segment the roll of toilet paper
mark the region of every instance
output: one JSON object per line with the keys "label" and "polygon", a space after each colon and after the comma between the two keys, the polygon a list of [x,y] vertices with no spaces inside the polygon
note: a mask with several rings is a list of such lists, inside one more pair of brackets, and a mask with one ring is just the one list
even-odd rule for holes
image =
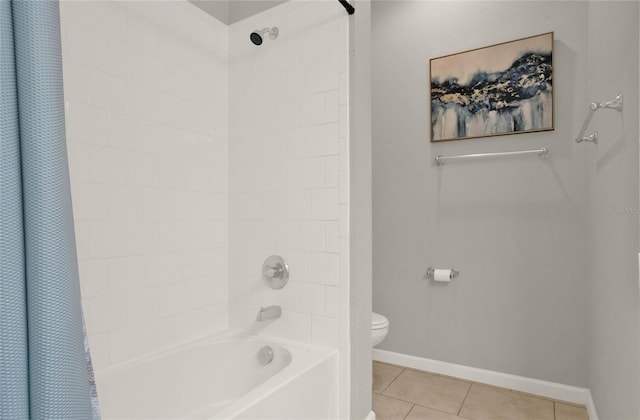
{"label": "roll of toilet paper", "polygon": [[452,277],[452,270],[450,269],[435,269],[434,272],[434,281],[443,282],[450,282]]}

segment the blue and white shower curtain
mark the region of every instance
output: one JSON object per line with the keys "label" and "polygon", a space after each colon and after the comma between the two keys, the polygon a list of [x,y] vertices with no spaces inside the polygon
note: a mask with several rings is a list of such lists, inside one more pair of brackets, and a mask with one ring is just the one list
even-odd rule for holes
{"label": "blue and white shower curtain", "polygon": [[100,418],[83,328],[66,149],[58,2],[49,0],[0,0],[0,419],[83,419]]}

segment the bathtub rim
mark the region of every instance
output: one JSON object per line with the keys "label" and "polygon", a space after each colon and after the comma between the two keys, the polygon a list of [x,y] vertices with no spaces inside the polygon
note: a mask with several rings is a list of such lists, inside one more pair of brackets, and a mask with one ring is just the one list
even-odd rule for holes
{"label": "bathtub rim", "polygon": [[[256,334],[233,328],[227,328],[177,345],[154,351],[109,367],[95,371],[98,395],[100,398],[100,383],[102,377],[114,375],[143,363],[155,361],[165,356],[187,350],[198,346],[212,344],[221,344],[246,339],[263,341],[267,344],[272,344],[280,346],[291,353],[291,361],[287,366],[219,411],[204,415],[200,409],[185,413],[186,418],[195,418],[211,420],[235,418],[243,412],[267,398],[270,394],[274,393],[312,369],[335,356],[337,360],[338,349],[320,346],[272,336],[267,334]],[[192,417],[196,414],[201,414],[197,417]],[[338,396],[336,392],[336,402]]]}
{"label": "bathtub rim", "polygon": [[232,341],[239,338],[256,338],[279,345],[288,350],[293,349],[305,352],[316,352],[320,354],[325,351],[328,355],[337,349],[330,347],[326,347],[297,341],[260,333],[251,333],[244,330],[232,328],[228,328],[205,335],[191,339],[188,341],[143,354],[143,355],[103,368],[94,370],[96,378],[106,375],[115,373],[124,368],[133,366],[144,361],[153,360],[174,352],[188,349],[205,342],[219,342]]}

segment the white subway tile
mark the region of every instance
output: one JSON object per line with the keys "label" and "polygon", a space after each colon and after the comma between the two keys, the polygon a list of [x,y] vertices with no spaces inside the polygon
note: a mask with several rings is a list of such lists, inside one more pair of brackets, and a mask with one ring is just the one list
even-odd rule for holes
{"label": "white subway tile", "polygon": [[86,183],[72,183],[71,188],[74,215],[74,219],[78,221],[105,221],[108,219],[109,191],[109,186],[101,184]]}
{"label": "white subway tile", "polygon": [[118,150],[103,148],[96,148],[89,151],[89,180],[92,182],[106,184],[124,184],[129,176],[130,161],[126,153]]}
{"label": "white subway tile", "polygon": [[[335,13],[330,23],[324,26],[324,33],[327,52],[327,57],[332,58],[336,57],[341,58],[343,55],[348,53],[349,39],[348,31],[345,33],[341,32],[341,25],[340,23],[347,20],[344,15],[336,18]],[[335,20],[341,20],[338,22]]]}
{"label": "white subway tile", "polygon": [[106,56],[110,59],[104,60],[103,69],[121,77],[128,81],[138,82],[143,81],[143,55],[140,50],[132,46],[128,39],[122,40],[112,38],[107,41],[107,52]]}
{"label": "white subway tile", "polygon": [[316,284],[334,285],[338,285],[339,281],[339,258],[338,254],[318,253],[313,253],[311,257],[311,272],[310,281]]}
{"label": "white subway tile", "polygon": [[140,118],[112,112],[110,113],[108,129],[107,133],[108,137],[108,143],[110,147],[137,152],[144,152],[144,140],[141,128],[141,123]]}
{"label": "white subway tile", "polygon": [[300,283],[300,312],[318,315],[325,315],[325,287],[319,284],[305,283]]}
{"label": "white subway tile", "polygon": [[141,288],[145,286],[147,282],[147,266],[145,256],[129,256],[109,259],[109,269],[111,293],[119,293],[133,290]]}
{"label": "white subway tile", "polygon": [[143,207],[143,218],[147,220],[170,220],[174,215],[173,197],[170,191],[163,189],[155,189],[145,188],[142,193]]}
{"label": "white subway tile", "polygon": [[329,317],[338,318],[340,315],[339,290],[338,286],[325,286],[325,315]]}
{"label": "white subway tile", "polygon": [[337,319],[314,315],[312,318],[312,343],[321,346],[337,348],[339,341],[339,332],[338,321]]}
{"label": "white subway tile", "polygon": [[174,315],[174,325],[175,330],[174,332],[176,342],[183,343],[192,340],[200,335],[199,326],[199,313],[196,309],[190,311],[184,312]]}
{"label": "white subway tile", "polygon": [[127,300],[128,322],[132,324],[138,323],[150,320],[158,316],[159,300],[159,293],[157,288],[146,287],[145,289],[132,291],[127,293]]}
{"label": "white subway tile", "polygon": [[174,275],[168,281],[186,282],[200,278],[208,277],[201,275],[200,264],[201,264],[199,252],[198,250],[192,250],[173,254],[169,257],[173,259],[172,267],[168,268]]}
{"label": "white subway tile", "polygon": [[173,283],[176,278],[176,271],[175,266],[177,257],[173,254],[157,254],[155,255],[148,255],[146,259],[146,265],[147,269],[146,276],[147,281],[145,286],[155,286]]}
{"label": "white subway tile", "polygon": [[338,220],[339,215],[338,192],[338,188],[327,188],[325,189],[317,189],[312,191],[312,218],[315,220]]}
{"label": "white subway tile", "polygon": [[287,207],[287,191],[266,191],[259,193],[261,200],[262,218],[269,220],[279,220],[286,219]]}
{"label": "white subway tile", "polygon": [[325,222],[325,246],[324,251],[330,253],[335,253],[339,252],[339,223],[334,221],[329,222]]}
{"label": "white subway tile", "polygon": [[311,254],[306,252],[293,252],[291,251],[286,253],[285,257],[288,263],[290,271],[290,280],[296,282],[310,282],[311,258]]}
{"label": "white subway tile", "polygon": [[144,145],[144,152],[150,154],[173,158],[180,158],[177,143],[178,131],[168,126],[150,121],[140,121],[140,130]]}
{"label": "white subway tile", "polygon": [[126,35],[126,13],[119,5],[108,2],[91,2],[89,10],[89,22],[91,22],[92,29],[103,39],[115,38],[124,39]]}
{"label": "white subway tile", "polygon": [[287,312],[286,315],[286,337],[289,339],[302,342],[309,343],[311,342],[311,333],[312,329],[311,324],[311,315],[305,313]]}
{"label": "white subway tile", "polygon": [[307,251],[311,251],[320,252],[325,250],[325,226],[324,222],[305,221],[300,223],[300,250]]}
{"label": "white subway tile", "polygon": [[302,186],[306,183],[311,182],[308,178],[310,169],[305,167],[303,161],[293,160],[286,160],[275,166],[275,186],[280,189],[287,190],[291,190],[296,189]]}
{"label": "white subway tile", "polygon": [[309,92],[312,94],[338,89],[339,85],[338,60],[336,59],[330,59],[310,65],[309,81],[310,83]]}
{"label": "white subway tile", "polygon": [[171,65],[165,61],[155,56],[148,54],[144,54],[143,63],[143,79],[147,85],[155,89],[169,92],[173,92],[173,70]]}
{"label": "white subway tile", "polygon": [[280,222],[274,222],[274,239],[273,244],[276,249],[291,250],[299,249],[300,243],[300,228],[298,222],[285,221]]}
{"label": "white subway tile", "polygon": [[126,87],[124,79],[108,74],[94,68],[90,73],[89,78],[89,103],[94,106],[117,112],[125,112],[126,108]]}
{"label": "white subway tile", "polygon": [[139,118],[153,120],[157,118],[158,110],[158,94],[156,89],[133,82],[128,82],[127,85],[126,108],[127,113]]}
{"label": "white subway tile", "polygon": [[293,282],[289,282],[285,287],[275,292],[275,303],[281,307],[283,311],[290,312],[298,312],[300,307],[300,284]]}
{"label": "white subway tile", "polygon": [[89,67],[83,62],[69,58],[69,59],[64,61],[64,69],[63,73],[64,85],[64,96],[66,101],[72,101],[85,104],[88,104],[89,98]]}
{"label": "white subway tile", "polygon": [[294,220],[305,220],[311,219],[312,213],[312,190],[300,190],[298,191],[289,191],[286,196],[287,208],[286,217]]}
{"label": "white subway tile", "polygon": [[67,102],[67,121],[66,126],[67,140],[71,142],[75,142],[91,144],[104,145],[108,144],[108,120],[109,116],[106,110],[93,106],[77,102]]}
{"label": "white subway tile", "polygon": [[111,294],[107,296],[98,297],[91,299],[90,310],[90,315],[87,321],[91,321],[87,326],[88,330],[93,334],[97,334],[121,328],[127,323],[127,302],[125,294]]}
{"label": "white subway tile", "polygon": [[[291,40],[281,44],[274,48],[274,51],[273,51],[276,69],[281,71],[299,64],[299,45],[297,40]],[[288,30],[292,30],[290,26]]]}
{"label": "white subway tile", "polygon": [[109,267],[107,259],[101,259],[99,260],[90,260],[80,261],[78,265],[80,282],[83,298],[88,298],[107,295],[109,292]]}
{"label": "white subway tile", "polygon": [[330,156],[326,157],[324,161],[325,165],[325,187],[339,187],[340,185],[339,159],[339,156]]}
{"label": "white subway tile", "polygon": [[143,204],[144,200],[142,194],[142,188],[123,186],[110,186],[108,193],[109,219],[112,220],[141,220],[143,215]]}
{"label": "white subway tile", "polygon": [[204,336],[227,328],[229,324],[228,309],[226,302],[224,304],[208,305],[198,310],[199,316],[200,335]]}
{"label": "white subway tile", "polygon": [[327,50],[325,36],[322,30],[315,30],[301,39],[300,44],[300,62],[306,64],[310,64],[319,62],[325,59],[327,55]]}
{"label": "white subway tile", "polygon": [[339,151],[338,124],[334,123],[318,125],[311,128],[311,152],[313,156],[336,155],[340,152]]}
{"label": "white subway tile", "polygon": [[305,127],[290,131],[285,134],[286,138],[286,157],[289,159],[297,159],[309,157],[311,153],[310,134],[309,129]]}
{"label": "white subway tile", "polygon": [[149,348],[146,342],[145,329],[142,324],[138,324],[124,327],[111,332],[109,335],[110,353],[110,363],[114,365],[122,363],[144,354],[148,352]]}
{"label": "white subway tile", "polygon": [[333,90],[325,93],[325,122],[337,122],[340,118],[340,114],[339,95],[337,90]]}
{"label": "white subway tile", "polygon": [[324,187],[325,181],[325,175],[324,158],[310,158],[308,159],[302,159],[299,161],[292,161],[298,163],[299,163],[299,179],[298,184],[301,189],[311,188],[320,188]]}
{"label": "white subway tile", "polygon": [[173,317],[169,316],[149,321],[143,324],[146,340],[146,344],[148,351],[156,351],[160,349],[168,348],[176,344],[174,338],[174,322]]}
{"label": "white subway tile", "polygon": [[325,97],[324,93],[318,93],[318,94],[306,96],[302,98],[300,105],[298,117],[298,126],[300,127],[321,124],[325,122]]}

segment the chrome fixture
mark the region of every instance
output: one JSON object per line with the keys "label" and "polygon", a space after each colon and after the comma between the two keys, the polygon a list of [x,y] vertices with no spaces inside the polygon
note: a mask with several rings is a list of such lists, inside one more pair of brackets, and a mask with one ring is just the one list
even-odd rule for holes
{"label": "chrome fixture", "polygon": [[487,158],[511,156],[518,156],[535,154],[544,159],[551,157],[551,150],[547,147],[542,147],[544,148],[533,150],[529,150],[505,152],[486,153],[462,155],[448,156],[441,156],[439,155],[434,158],[437,165],[442,165],[448,161],[465,160],[481,158]]}
{"label": "chrome fixture", "polygon": [[271,319],[278,319],[281,315],[281,306],[270,306],[268,307],[262,307],[258,313],[256,320],[262,322]]}
{"label": "chrome fixture", "polygon": [[287,284],[289,277],[289,269],[287,264],[281,256],[273,255],[268,257],[263,264],[262,271],[263,276],[268,285],[273,289],[281,289]]}
{"label": "chrome fixture", "polygon": [[279,33],[278,27],[274,27],[270,28],[267,27],[260,30],[253,31],[250,35],[250,40],[254,45],[259,46],[263,43],[263,39],[264,35],[268,34],[270,39],[274,40],[278,37]]}
{"label": "chrome fixture", "polygon": [[589,106],[589,110],[579,134],[575,140],[577,143],[588,142],[596,144],[598,143],[598,131],[588,135],[584,135],[595,112],[600,109],[611,109],[620,112],[623,110],[624,99],[622,93],[617,96],[612,100],[600,103],[592,102]]}
{"label": "chrome fixture", "polygon": [[266,365],[272,362],[274,358],[274,350],[269,346],[263,346],[259,351],[257,356],[258,360],[262,365]]}

